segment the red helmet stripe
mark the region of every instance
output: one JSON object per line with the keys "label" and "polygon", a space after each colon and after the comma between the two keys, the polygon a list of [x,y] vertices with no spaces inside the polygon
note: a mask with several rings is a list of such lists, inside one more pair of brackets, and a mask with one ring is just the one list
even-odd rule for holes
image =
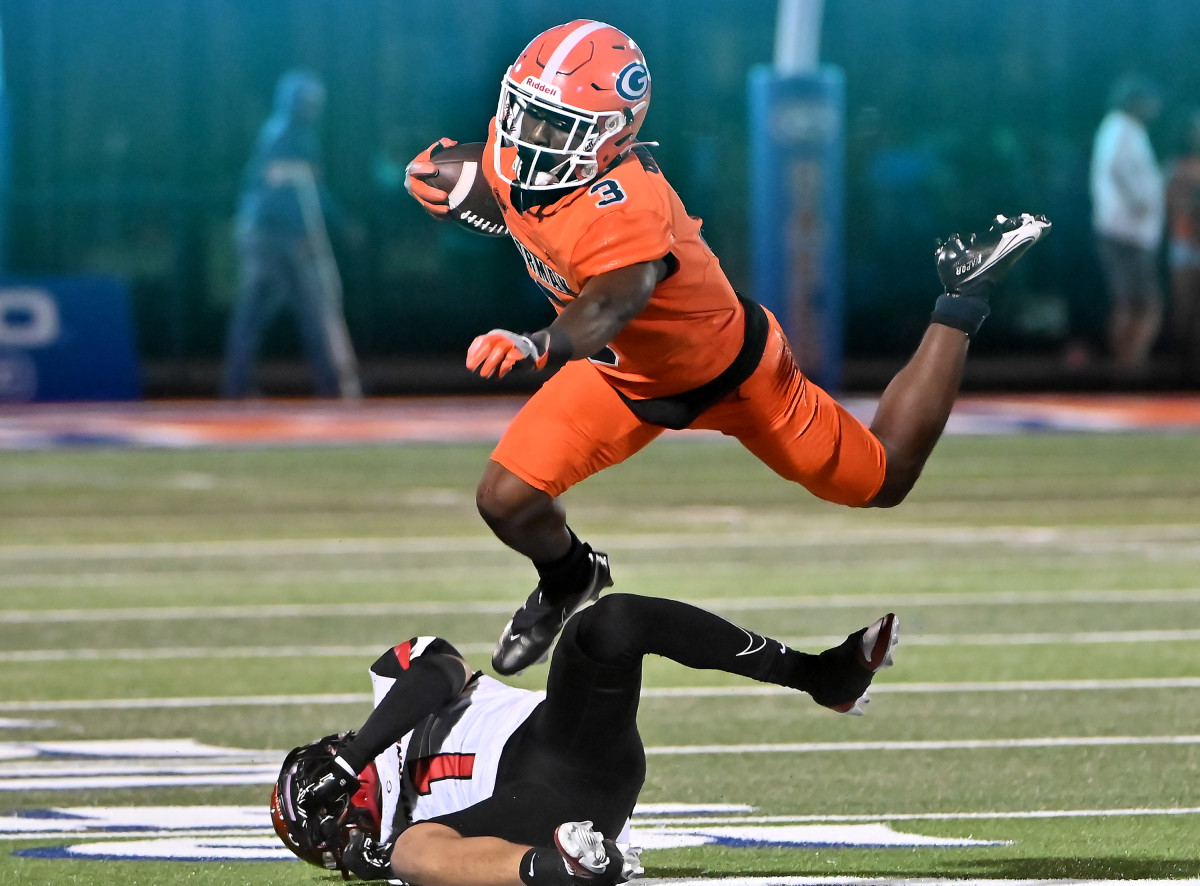
{"label": "red helmet stripe", "polygon": [[407,670],[410,664],[410,659],[411,641],[407,641],[394,647],[393,651],[397,658],[402,669]]}

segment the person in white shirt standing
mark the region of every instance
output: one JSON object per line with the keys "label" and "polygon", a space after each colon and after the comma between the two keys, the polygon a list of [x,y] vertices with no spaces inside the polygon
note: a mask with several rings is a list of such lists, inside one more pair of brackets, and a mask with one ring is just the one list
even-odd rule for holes
{"label": "person in white shirt standing", "polygon": [[1114,86],[1107,115],[1103,119],[1094,138],[1090,172],[1090,187],[1098,255],[1108,288],[1109,302],[1107,329],[1109,346],[1118,371],[1137,372],[1144,369],[1162,323],[1163,299],[1158,270],[1158,255],[1163,234],[1165,215],[1164,179],[1146,128],[1160,114],[1162,102],[1156,85],[1143,76],[1131,75],[1119,79]]}

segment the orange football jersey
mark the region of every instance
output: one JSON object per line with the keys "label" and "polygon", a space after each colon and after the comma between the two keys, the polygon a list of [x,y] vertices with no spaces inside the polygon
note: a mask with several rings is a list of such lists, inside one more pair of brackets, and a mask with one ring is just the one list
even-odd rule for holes
{"label": "orange football jersey", "polygon": [[658,284],[648,304],[592,361],[616,389],[634,399],[679,394],[708,382],[731,364],[742,344],[745,330],[744,311],[713,252],[701,237],[701,221],[688,215],[681,201],[644,147],[635,149],[621,163],[593,183],[576,188],[555,203],[522,213],[513,207],[508,186],[494,170],[495,130],[487,141],[482,166],[532,278],[541,285],[557,310],[578,296],[590,277],[640,262],[667,258],[673,272]]}

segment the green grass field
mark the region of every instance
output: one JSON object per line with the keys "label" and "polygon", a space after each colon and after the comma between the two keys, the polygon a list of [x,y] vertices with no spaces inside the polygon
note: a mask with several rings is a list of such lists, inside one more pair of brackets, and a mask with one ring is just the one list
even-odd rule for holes
{"label": "green grass field", "polygon": [[[882,673],[866,718],[838,717],[806,699],[656,661],[648,663],[641,729],[651,753],[644,802],[745,806],[702,819],[724,827],[885,823],[901,834],[998,842],[972,847],[818,848],[704,846],[646,851],[648,878],[771,877],[1129,880],[1200,877],[1200,435],[1086,435],[946,438],[909,501],[894,511],[855,511],[824,504],[773,476],[738,447],[708,439],[668,439],[566,495],[572,526],[612,557],[617,590],[687,599],[802,648],[821,649],[889,609],[900,613],[904,626],[895,669]],[[369,711],[367,667],[381,649],[415,634],[445,634],[482,667],[506,615],[532,587],[532,569],[493,539],[474,512],[474,488],[486,447],[405,447],[200,451],[86,450],[0,453],[0,823],[40,821],[12,814],[55,808],[262,806],[262,819],[234,836],[265,837],[270,774],[228,784],[136,786],[138,762],[25,754],[31,743],[183,738],[258,753],[238,759],[268,773],[286,749],[329,731],[355,727]],[[0,831],[0,884],[295,884],[336,882],[338,877],[294,862],[107,860],[13,855],[33,848],[146,839],[146,834],[20,835]],[[51,778],[83,778],[121,770],[129,783],[52,789]],[[657,828],[695,828],[697,817],[679,811],[654,818]],[[539,667],[519,679],[535,688],[546,672]]]}

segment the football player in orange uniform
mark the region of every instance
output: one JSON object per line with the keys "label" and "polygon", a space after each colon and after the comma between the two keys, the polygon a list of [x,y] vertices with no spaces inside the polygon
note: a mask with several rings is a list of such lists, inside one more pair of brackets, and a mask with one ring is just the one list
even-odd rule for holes
{"label": "football player in orange uniform", "polygon": [[[611,585],[608,559],[572,533],[558,497],[573,484],[636,453],[668,428],[708,428],[735,437],[774,471],[826,500],[854,507],[897,505],[910,492],[944,427],[960,386],[969,341],[989,312],[987,296],[1020,255],[1051,227],[1043,216],[998,217],[986,233],[966,239],[953,235],[937,249],[936,266],[945,287],[916,353],[885,389],[869,429],[802,374],[778,321],[768,310],[736,293],[691,217],[637,135],[649,106],[651,81],[642,52],[626,34],[602,22],[582,20],[555,27],[534,38],[507,71],[484,153],[484,170],[527,269],[552,301],[558,316],[546,328],[523,334],[497,328],[476,338],[467,351],[466,366],[484,377],[502,376],[516,367],[554,373],[530,399],[501,438],[477,490],[478,511],[500,540],[535,563],[539,585],[505,628],[492,658],[498,673],[515,674],[543,657],[568,616]],[[431,153],[454,142],[442,138],[410,163],[406,183],[411,195],[436,217],[448,213],[447,194],[434,185]]]}

